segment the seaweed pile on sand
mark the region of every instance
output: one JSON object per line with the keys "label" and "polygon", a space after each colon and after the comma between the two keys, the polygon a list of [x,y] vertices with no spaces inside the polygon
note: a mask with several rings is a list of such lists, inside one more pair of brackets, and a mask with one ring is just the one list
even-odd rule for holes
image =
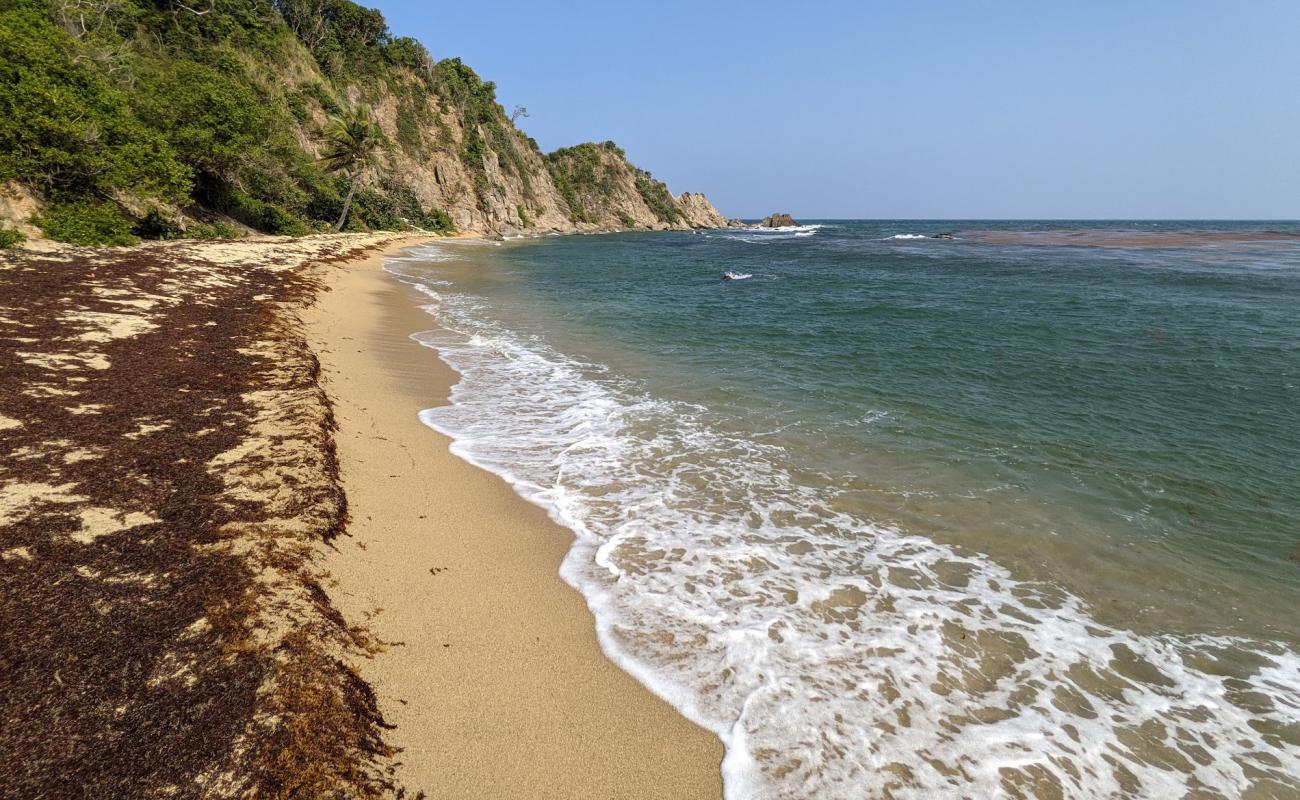
{"label": "seaweed pile on sand", "polygon": [[338,480],[330,403],[318,384],[319,365],[297,329],[296,312],[320,290],[311,267],[390,244],[396,237],[375,235],[212,243],[161,243],[128,250],[9,254],[0,263],[0,744],[5,797],[367,797],[404,795],[392,778],[393,758],[373,695],[344,658],[380,646],[330,607],[313,554],[344,531],[347,501]]}

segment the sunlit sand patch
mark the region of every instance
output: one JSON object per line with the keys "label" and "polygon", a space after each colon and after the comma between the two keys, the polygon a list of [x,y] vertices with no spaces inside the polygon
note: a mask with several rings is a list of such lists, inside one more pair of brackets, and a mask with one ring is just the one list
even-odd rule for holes
{"label": "sunlit sand patch", "polygon": [[74,390],[63,389],[49,384],[33,384],[25,388],[22,392],[25,396],[36,398],[41,398],[59,396],[74,396],[79,393]]}
{"label": "sunlit sand patch", "polygon": [[76,484],[68,483],[57,486],[45,483],[11,483],[0,488],[0,525],[12,524],[24,518],[36,510],[39,505],[56,503],[61,504],[81,502],[89,498],[70,491]]}
{"label": "sunlit sand patch", "polygon": [[24,424],[19,420],[0,414],[0,430],[4,430],[21,427]]}
{"label": "sunlit sand patch", "polygon": [[160,432],[171,426],[166,422],[156,423],[158,422],[141,421],[135,431],[124,434],[124,438],[134,440],[150,434]]}
{"label": "sunlit sand patch", "polygon": [[28,364],[51,370],[74,370],[84,368],[100,370],[110,368],[110,363],[107,357],[100,353],[90,352],[68,353],[38,353],[27,351],[15,353],[21,360]]}
{"label": "sunlit sand patch", "polygon": [[66,322],[87,326],[91,328],[77,337],[82,341],[105,342],[117,339],[133,337],[158,327],[144,316],[121,313],[91,312],[67,312],[62,316]]}
{"label": "sunlit sand patch", "polygon": [[73,464],[104,457],[105,453],[102,448],[96,448],[92,449],[84,448],[77,448],[67,451],[63,456],[63,460],[65,464]]}
{"label": "sunlit sand patch", "polygon": [[70,535],[73,540],[83,544],[93,543],[98,538],[135,527],[160,522],[157,518],[143,512],[124,512],[109,508],[99,507],[83,508],[79,513],[81,529],[77,532]]}
{"label": "sunlit sand patch", "polygon": [[176,302],[175,298],[162,295],[147,294],[128,290],[97,287],[91,290],[94,295],[114,305],[129,307],[147,311],[161,304],[171,304]]}
{"label": "sunlit sand patch", "polygon": [[78,415],[95,414],[102,412],[108,406],[104,404],[83,404],[64,409],[72,414]]}
{"label": "sunlit sand patch", "polygon": [[34,560],[29,548],[22,546],[18,546],[0,552],[0,559],[7,560],[23,560],[29,561]]}
{"label": "sunlit sand patch", "polygon": [[75,571],[80,577],[101,582],[106,584],[127,585],[134,585],[148,587],[156,585],[159,576],[136,571],[127,571],[112,573],[82,565],[76,567]]}

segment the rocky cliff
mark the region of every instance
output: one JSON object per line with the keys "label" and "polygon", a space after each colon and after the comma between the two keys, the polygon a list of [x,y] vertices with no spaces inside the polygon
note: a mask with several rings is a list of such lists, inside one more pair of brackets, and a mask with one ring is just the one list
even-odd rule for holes
{"label": "rocky cliff", "polygon": [[664,183],[628,162],[625,152],[611,141],[598,144],[588,143],[558,150],[545,157],[551,181],[568,212],[570,222],[580,229],[627,229],[662,230],[725,226],[725,220],[702,194],[683,193],[680,197],[673,196]]}
{"label": "rocky cliff", "polygon": [[670,229],[723,226],[727,222],[701,193],[673,194],[611,143],[578,145],[545,155],[497,101],[494,86],[456,58],[436,60],[416,40],[393,36],[380,13],[345,0],[211,0],[200,14],[184,4],[140,0],[14,0],[0,14],[0,58],[22,82],[0,86],[0,185],[12,199],[7,227],[26,225],[34,203],[47,236],[94,244],[87,231],[103,233],[104,241],[140,236],[164,238],[249,231],[293,235],[326,229],[340,215],[350,176],[326,171],[320,162],[327,122],[363,105],[382,133],[382,152],[364,172],[348,230],[415,229],[500,234],[611,229]]}

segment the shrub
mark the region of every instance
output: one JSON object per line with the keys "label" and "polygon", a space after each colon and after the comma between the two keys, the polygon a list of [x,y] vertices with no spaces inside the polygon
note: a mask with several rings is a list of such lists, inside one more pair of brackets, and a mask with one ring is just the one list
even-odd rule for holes
{"label": "shrub", "polygon": [[155,207],[134,225],[133,233],[140,238],[146,239],[163,240],[181,238],[185,233],[178,224],[161,210]]}
{"label": "shrub", "polygon": [[113,203],[71,202],[51,204],[44,214],[33,217],[33,221],[50,239],[85,246],[128,246],[136,244],[139,240],[132,232],[132,224]]}
{"label": "shrub", "polygon": [[415,39],[408,37],[400,37],[394,39],[382,48],[383,55],[393,64],[405,67],[419,73],[425,73],[432,69],[432,60],[426,48]]}
{"label": "shrub", "polygon": [[109,80],[91,59],[78,57],[78,42],[36,9],[15,9],[8,3],[0,14],[0,120],[0,183],[12,180],[43,187],[62,197],[106,196],[115,189],[178,200],[189,191],[189,171],[177,158],[163,137],[133,116],[126,95]]}
{"label": "shrub", "polygon": [[265,202],[237,189],[227,186],[220,186],[212,193],[210,200],[215,207],[231,217],[257,230],[274,235],[303,236],[312,231],[304,220],[277,204]]}
{"label": "shrub", "polygon": [[522,204],[517,206],[517,211],[522,227],[527,228],[532,227],[532,223],[529,218]]}
{"label": "shrub", "polygon": [[17,231],[5,228],[0,228],[0,249],[7,249],[15,247],[26,241],[26,237],[21,233]]}
{"label": "shrub", "polygon": [[600,144],[586,143],[557,150],[545,157],[546,166],[560,195],[570,210],[570,218],[576,222],[594,222],[617,186],[623,151],[612,142],[608,141]]}
{"label": "shrub", "polygon": [[455,233],[456,229],[453,221],[450,215],[445,211],[441,209],[432,209],[423,216],[421,227],[427,230],[444,235]]}
{"label": "shrub", "polygon": [[646,204],[659,220],[671,224],[682,218],[683,214],[676,204],[665,184],[652,178],[648,172],[638,171],[635,182],[636,189]]}
{"label": "shrub", "polygon": [[204,223],[193,223],[185,232],[187,238],[202,240],[231,239],[236,239],[241,236],[237,230],[225,222],[218,221],[210,224]]}
{"label": "shrub", "polygon": [[264,152],[273,130],[272,119],[265,106],[241,77],[191,61],[174,59],[149,65],[140,75],[132,100],[138,115],[155,129],[163,132],[175,152],[197,171],[232,179],[235,168]]}
{"label": "shrub", "polygon": [[342,108],[321,82],[313,82],[303,86],[302,91],[305,95],[315,100],[322,110],[331,115],[337,115],[342,112]]}
{"label": "shrub", "polygon": [[306,95],[301,92],[296,91],[286,94],[285,100],[291,113],[298,122],[307,122],[310,118],[310,114],[306,106]]}

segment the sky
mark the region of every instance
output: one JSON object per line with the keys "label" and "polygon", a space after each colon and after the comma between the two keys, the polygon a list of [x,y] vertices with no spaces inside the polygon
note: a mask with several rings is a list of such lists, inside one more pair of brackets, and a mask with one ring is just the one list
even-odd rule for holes
{"label": "sky", "polygon": [[612,139],[676,193],[702,190],[725,215],[752,218],[783,210],[804,218],[1300,219],[1300,0],[1024,2],[908,0],[893,2],[588,2],[378,0],[395,36],[415,36],[438,58],[459,56],[496,87],[506,110],[522,104],[531,114],[519,124],[546,151],[576,143]]}

